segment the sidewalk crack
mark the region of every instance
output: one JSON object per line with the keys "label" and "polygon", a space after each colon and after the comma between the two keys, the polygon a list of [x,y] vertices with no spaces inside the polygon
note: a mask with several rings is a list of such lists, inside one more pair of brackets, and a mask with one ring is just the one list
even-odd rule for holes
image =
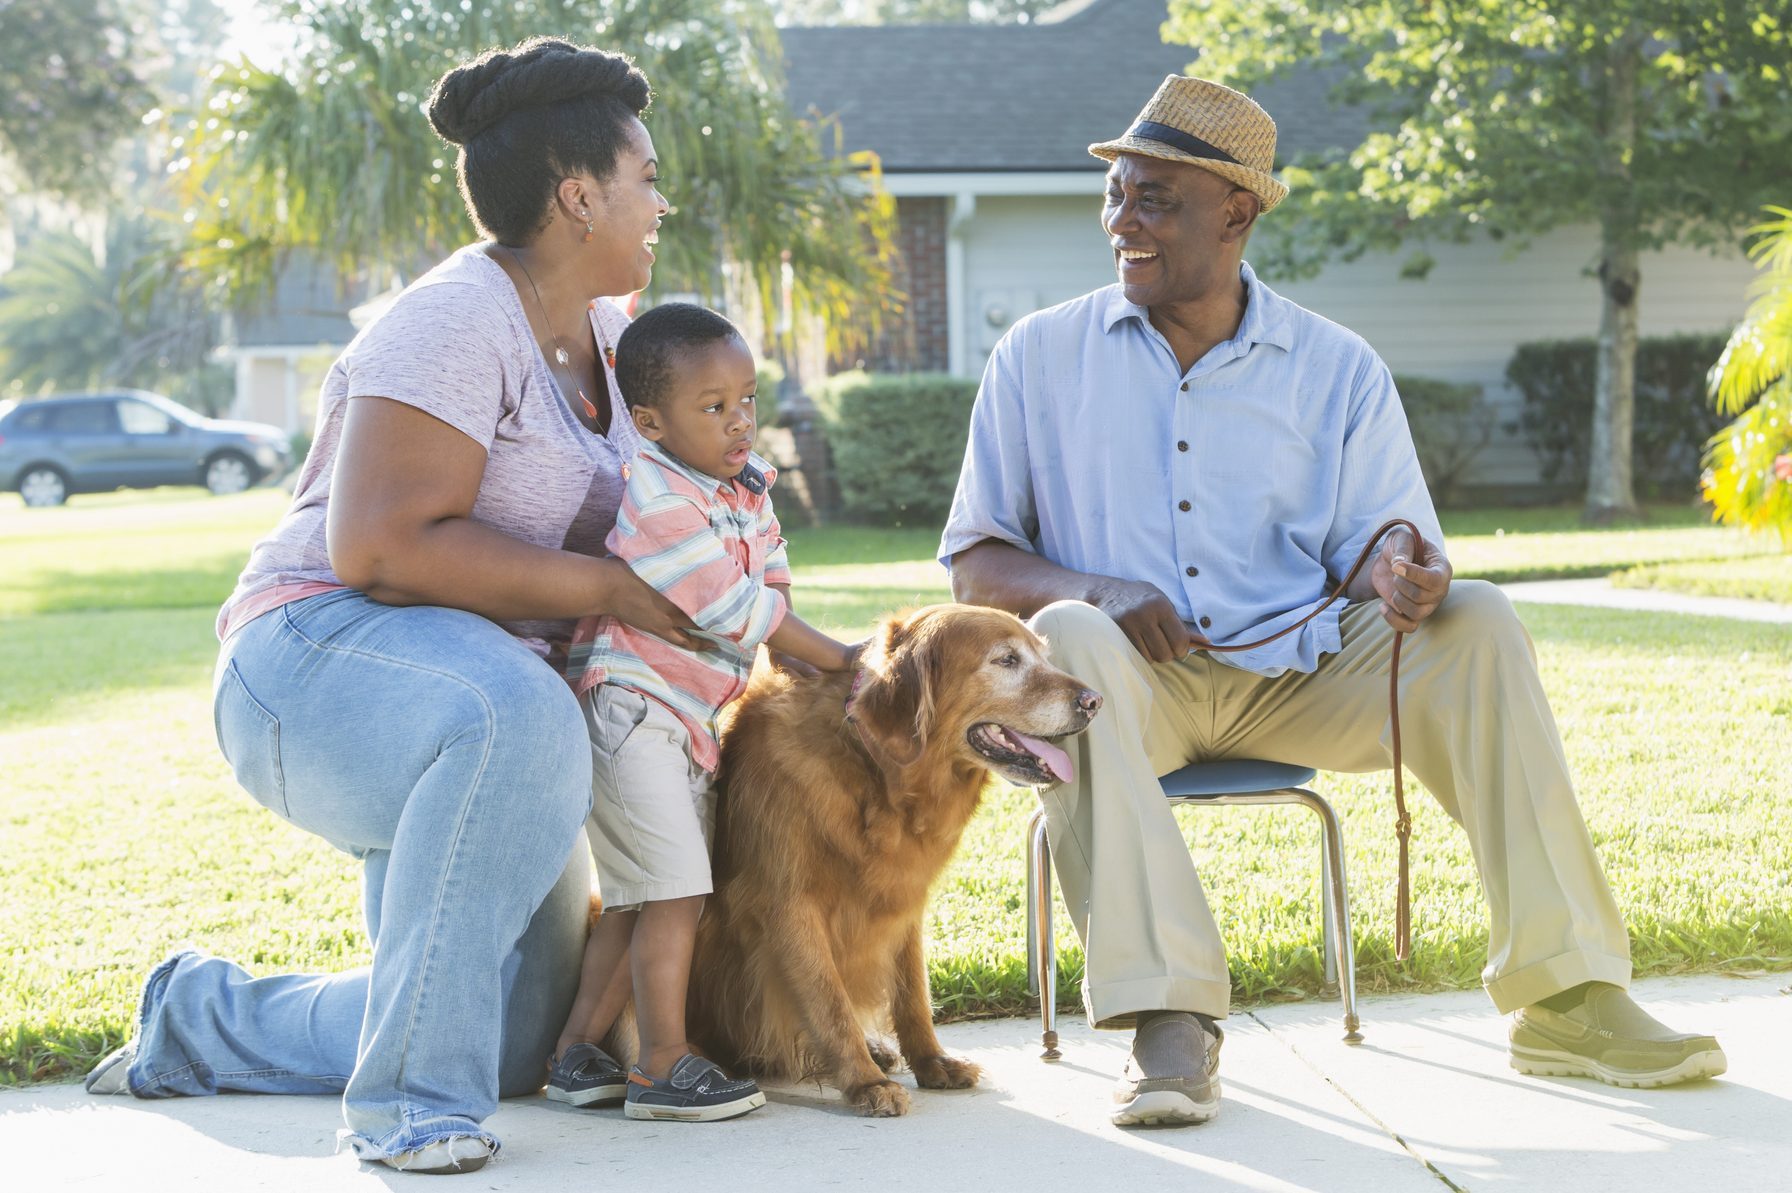
{"label": "sidewalk crack", "polygon": [[1457,1193],[1471,1193],[1466,1187],[1459,1184],[1421,1153],[1407,1140],[1328,1073],[1315,1064],[1298,1048],[1255,1012],[1244,1012],[1248,1017],[1291,1053],[1316,1076],[1333,1089],[1423,1167],[1445,1187]]}

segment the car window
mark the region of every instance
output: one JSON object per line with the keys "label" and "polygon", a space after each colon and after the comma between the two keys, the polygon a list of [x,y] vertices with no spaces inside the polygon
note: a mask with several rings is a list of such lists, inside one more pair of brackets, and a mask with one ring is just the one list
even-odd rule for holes
{"label": "car window", "polygon": [[51,408],[42,406],[22,406],[7,423],[9,432],[42,432],[46,427]]}
{"label": "car window", "polygon": [[101,434],[114,432],[117,428],[114,410],[115,403],[108,401],[84,401],[60,404],[49,411],[48,429],[54,432],[66,434]]}
{"label": "car window", "polygon": [[138,401],[152,408],[165,412],[173,421],[192,426],[202,425],[202,419],[197,413],[161,395],[153,393],[143,393],[133,396],[130,400]]}
{"label": "car window", "polygon": [[125,433],[136,435],[165,436],[172,430],[173,421],[169,415],[145,402],[133,399],[121,399],[117,406],[120,423]]}

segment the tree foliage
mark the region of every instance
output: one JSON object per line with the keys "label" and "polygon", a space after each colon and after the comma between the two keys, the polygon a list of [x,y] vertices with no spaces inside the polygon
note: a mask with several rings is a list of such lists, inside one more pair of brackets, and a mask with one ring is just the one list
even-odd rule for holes
{"label": "tree foliage", "polygon": [[[1278,270],[1309,272],[1331,256],[1351,259],[1369,250],[1394,250],[1415,236],[1463,241],[1478,232],[1520,243],[1557,225],[1596,223],[1614,205],[1629,204],[1637,215],[1629,234],[1641,249],[1672,243],[1733,247],[1753,214],[1787,187],[1792,110],[1784,101],[1792,66],[1792,6],[1781,0],[1536,0],[1514,4],[1458,0],[1171,0],[1166,37],[1200,49],[1194,72],[1247,90],[1268,78],[1315,69],[1332,82],[1331,101],[1368,112],[1374,130],[1358,146],[1293,161],[1288,171],[1290,218],[1264,221]],[[1613,57],[1637,38],[1639,131],[1633,152],[1624,163],[1612,161],[1608,101]]]}
{"label": "tree foliage", "polygon": [[[1246,89],[1274,76],[1315,71],[1330,83],[1330,101],[1368,114],[1371,130],[1359,145],[1297,159],[1284,172],[1293,189],[1286,215],[1268,221],[1254,256],[1273,272],[1308,272],[1329,257],[1395,250],[1413,238],[1462,241],[1481,233],[1517,245],[1561,225],[1596,224],[1602,235],[1597,261],[1587,263],[1602,286],[1601,358],[1588,512],[1633,510],[1629,458],[1640,251],[1671,243],[1733,247],[1751,214],[1785,190],[1792,109],[1784,100],[1792,56],[1792,6],[1784,0],[1291,0],[1172,0],[1166,38],[1200,48],[1196,72]],[[1429,263],[1422,251],[1409,258],[1409,272],[1422,275]]]}
{"label": "tree foliage", "polygon": [[111,155],[118,143],[138,131],[140,118],[155,103],[142,39],[134,30],[140,6],[132,0],[0,0],[0,152],[19,189],[52,192],[89,200],[108,190],[114,172]]}
{"label": "tree foliage", "polygon": [[177,269],[177,238],[166,223],[140,211],[111,217],[100,249],[64,230],[37,231],[23,239],[13,268],[0,278],[0,366],[15,392],[33,393],[107,386],[127,386],[162,389],[190,405],[215,414],[222,398],[208,356],[214,344],[215,323],[200,285]]}
{"label": "tree foliage", "polygon": [[1756,226],[1750,253],[1762,272],[1751,291],[1752,302],[1744,320],[1736,327],[1711,374],[1711,396],[1720,411],[1736,415],[1735,421],[1711,440],[1703,489],[1718,519],[1728,524],[1777,533],[1788,549],[1792,549],[1792,208],[1769,207],[1771,219]]}
{"label": "tree foliage", "polygon": [[792,118],[784,104],[775,28],[764,0],[524,0],[502,5],[468,5],[430,0],[284,0],[283,13],[305,36],[292,60],[274,69],[244,62],[220,71],[202,110],[183,116],[171,131],[193,230],[193,265],[229,277],[234,290],[264,287],[284,252],[304,248],[332,260],[347,277],[377,265],[409,273],[474,235],[454,184],[453,151],[431,132],[421,109],[436,77],[480,51],[546,32],[630,54],[654,85],[656,97],[647,117],[674,210],[661,242],[660,287],[713,294],[722,290],[721,261],[742,263],[769,310],[788,262],[796,306],[828,316],[831,327],[848,328],[847,312],[875,321],[887,293],[895,206],[876,184],[875,162],[826,153],[826,130]]}
{"label": "tree foliage", "polygon": [[779,0],[776,6],[781,25],[843,25],[966,24],[1024,23],[1034,19],[1060,4],[1063,0]]}

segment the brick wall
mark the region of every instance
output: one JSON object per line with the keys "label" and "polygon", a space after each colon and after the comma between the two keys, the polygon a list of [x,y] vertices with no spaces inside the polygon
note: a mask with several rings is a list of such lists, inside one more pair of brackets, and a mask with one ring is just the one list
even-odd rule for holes
{"label": "brick wall", "polygon": [[904,309],[888,322],[859,359],[834,362],[841,368],[858,365],[875,372],[943,371],[948,367],[946,261],[947,199],[943,197],[898,197],[897,259],[891,281],[906,297]]}
{"label": "brick wall", "polygon": [[[896,259],[892,269],[892,285],[906,297],[902,309],[889,319],[862,353],[828,359],[828,373],[857,368],[886,373],[944,371],[948,368],[946,258],[948,200],[942,197],[902,197],[897,199]],[[797,499],[803,516],[819,522],[839,514],[840,496],[825,435],[806,400],[793,400],[787,405],[790,418],[786,465],[792,482],[801,481],[802,493]]]}

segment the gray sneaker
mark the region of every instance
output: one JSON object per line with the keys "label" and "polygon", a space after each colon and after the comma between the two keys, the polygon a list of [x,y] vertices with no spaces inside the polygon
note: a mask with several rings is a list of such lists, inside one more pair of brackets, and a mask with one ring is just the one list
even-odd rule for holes
{"label": "gray sneaker", "polygon": [[96,1095],[129,1095],[133,1093],[128,1082],[128,1070],[135,1059],[137,1050],[134,1040],[109,1053],[87,1075],[84,1081],[85,1092]]}
{"label": "gray sneaker", "polygon": [[1221,1092],[1217,1071],[1223,1031],[1189,1012],[1162,1012],[1146,1017],[1142,1015],[1125,1069],[1112,1094],[1117,1106],[1110,1119],[1117,1126],[1177,1126],[1207,1122],[1218,1114]]}
{"label": "gray sneaker", "polygon": [[1564,1013],[1533,1005],[1516,1013],[1510,1028],[1510,1064],[1519,1072],[1547,1076],[1587,1076],[1620,1087],[1651,1088],[1720,1075],[1726,1071],[1727,1059],[1714,1036],[1673,1032],[1643,1011],[1621,987],[1597,982],[1582,1005]]}
{"label": "gray sneaker", "polygon": [[572,1045],[550,1062],[550,1073],[545,1092],[547,1098],[580,1107],[614,1106],[623,1102],[627,1091],[627,1074],[619,1063],[597,1045],[586,1042]]}
{"label": "gray sneaker", "polygon": [[672,1066],[665,1080],[648,1078],[637,1065],[629,1073],[625,1109],[627,1118],[697,1122],[719,1121],[741,1115],[765,1104],[765,1096],[751,1079],[730,1078],[712,1061],[688,1053]]}

